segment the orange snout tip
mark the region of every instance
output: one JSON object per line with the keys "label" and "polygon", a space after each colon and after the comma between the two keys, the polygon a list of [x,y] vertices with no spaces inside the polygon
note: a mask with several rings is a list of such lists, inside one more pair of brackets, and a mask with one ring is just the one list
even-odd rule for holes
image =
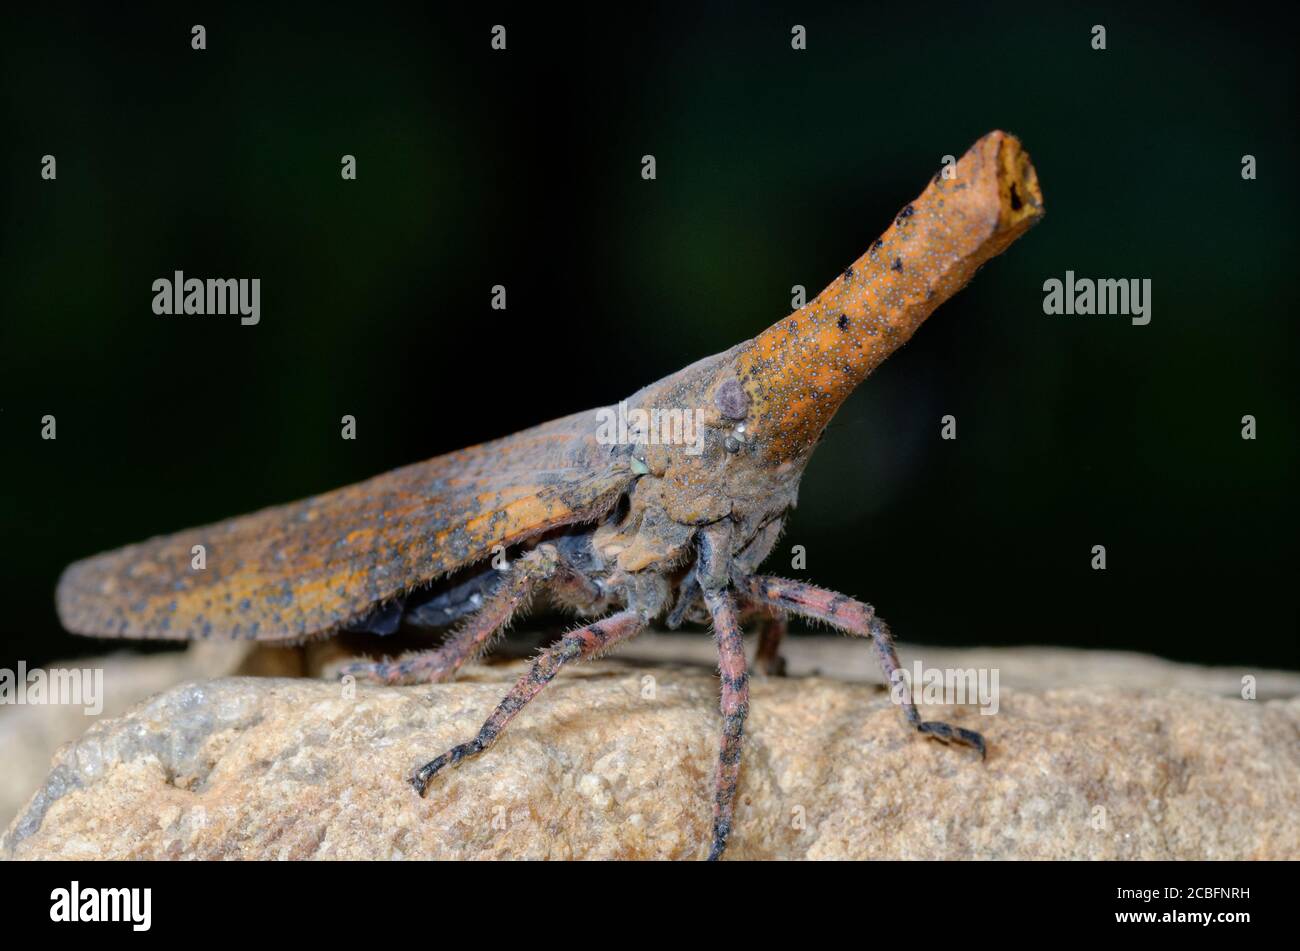
{"label": "orange snout tip", "polygon": [[998,183],[999,214],[998,231],[1006,231],[1018,235],[1041,219],[1045,213],[1044,202],[1036,171],[1029,155],[1017,137],[1002,130],[994,130],[982,138],[973,151],[988,151],[986,157],[993,161]]}

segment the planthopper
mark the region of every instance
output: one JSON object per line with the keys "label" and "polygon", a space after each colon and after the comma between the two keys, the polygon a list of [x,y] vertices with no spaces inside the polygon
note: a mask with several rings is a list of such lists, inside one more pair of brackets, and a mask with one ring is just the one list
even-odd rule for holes
{"label": "planthopper", "polygon": [[[775,673],[788,615],[811,618],[872,642],[888,683],[898,664],[890,632],[870,605],[824,589],[759,573],[795,503],[802,474],[828,423],[846,397],[940,305],[1043,216],[1043,201],[1031,161],[1016,137],[994,130],[899,211],[885,232],[818,297],[750,340],[701,360],[607,408],[576,414],[308,499],[150,540],[74,563],[64,572],[57,589],[57,611],[68,630],[91,636],[164,639],[239,638],[289,644],[353,630],[386,636],[401,628],[445,632],[431,649],[381,661],[351,663],[342,672],[381,685],[448,681],[524,608],[540,597],[579,616],[579,625],[541,652],[472,738],[412,769],[411,784],[423,796],[441,771],[487,749],[566,664],[596,656],[654,624],[711,623],[719,656],[722,728],[708,857],[717,859],[729,842],[748,700],[748,672],[741,634],[745,621],[759,626],[758,665]],[[984,739],[974,731],[922,719],[910,699],[901,703],[909,729],[984,753]]]}

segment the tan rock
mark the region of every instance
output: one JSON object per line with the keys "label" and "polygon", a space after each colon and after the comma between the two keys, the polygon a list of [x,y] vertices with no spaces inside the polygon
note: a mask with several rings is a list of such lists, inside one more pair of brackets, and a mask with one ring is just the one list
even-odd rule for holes
{"label": "tan rock", "polygon": [[[524,666],[519,661],[477,668],[456,684],[406,688],[358,687],[353,695],[327,680],[237,678],[185,684],[101,723],[60,751],[46,780],[0,839],[0,855],[13,858],[478,858],[700,858],[705,852],[719,724],[716,680],[705,667],[601,662],[567,671],[521,714],[493,748],[436,778],[424,800],[405,781],[418,764],[471,736]],[[1168,675],[1156,689],[1091,686],[1051,689],[1002,686],[999,712],[986,718],[973,707],[926,709],[926,715],[983,731],[991,745],[988,760],[910,734],[882,689],[815,677],[755,680],[731,858],[1300,858],[1300,699],[1235,700],[1168,686]],[[859,642],[839,641],[844,652],[866,653]]]}
{"label": "tan rock", "polygon": [[8,824],[48,773],[52,754],[63,744],[80,736],[96,719],[119,716],[142,700],[188,679],[224,676],[240,669],[248,652],[248,644],[206,642],[194,644],[186,651],[143,656],[122,653],[93,659],[53,663],[50,668],[97,668],[103,671],[102,711],[90,716],[83,705],[0,705],[0,823]]}

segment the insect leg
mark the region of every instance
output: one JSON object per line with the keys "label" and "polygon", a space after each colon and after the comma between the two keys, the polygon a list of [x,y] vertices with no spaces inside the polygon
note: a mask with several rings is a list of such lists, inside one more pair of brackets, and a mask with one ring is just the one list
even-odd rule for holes
{"label": "insect leg", "polygon": [[670,612],[665,622],[667,627],[671,630],[677,630],[683,622],[687,612],[700,592],[700,585],[695,571],[691,571],[689,575],[683,580],[680,586],[676,603]]}
{"label": "insect leg", "polygon": [[511,719],[551,681],[565,664],[576,659],[587,659],[619,641],[633,636],[646,625],[640,613],[634,610],[624,610],[601,620],[572,631],[556,644],[540,653],[529,668],[481,727],[475,738],[448,751],[423,766],[410,781],[422,796],[431,779],[448,764],[455,765],[464,758],[482,751],[492,744]]}
{"label": "insect leg", "polygon": [[748,600],[741,596],[739,614],[742,625],[757,618],[759,625],[759,638],[754,660],[766,676],[785,676],[787,667],[785,658],[780,651],[781,646],[788,631],[788,617],[786,612],[763,603]]}
{"label": "insect leg", "polygon": [[741,629],[736,614],[732,592],[725,590],[706,593],[706,601],[713,619],[718,650],[721,687],[721,711],[724,721],[714,796],[714,818],[709,861],[718,860],[725,848],[733,824],[734,804],[742,751],[744,726],[748,711],[748,676]]}
{"label": "insect leg", "polygon": [[[840,594],[801,582],[773,577],[752,576],[738,583],[749,600],[827,623],[851,635],[872,638],[887,686],[893,688],[899,666],[892,636],[884,622],[877,617],[873,607]],[[975,748],[983,758],[986,753],[985,743],[980,733],[936,721],[922,721],[910,695],[905,695],[901,703],[909,724],[920,732],[945,742],[953,742]]]}
{"label": "insect leg", "polygon": [[390,685],[443,682],[452,679],[461,667],[481,654],[495,633],[508,624],[514,614],[525,605],[538,586],[552,577],[558,565],[553,550],[548,546],[540,546],[516,560],[502,583],[477,612],[436,649],[412,653],[391,661],[352,663],[340,669],[340,675],[351,675],[363,681]]}
{"label": "insect leg", "polygon": [[786,676],[786,661],[780,652],[781,646],[788,629],[788,620],[785,612],[768,608],[759,630],[759,639],[755,661],[764,674],[771,676]]}
{"label": "insect leg", "polygon": [[715,784],[712,838],[708,859],[713,862],[719,859],[726,847],[733,823],[735,797],[739,775],[745,722],[748,714],[748,676],[742,633],[730,580],[730,532],[723,522],[719,527],[700,533],[700,564],[697,573],[712,620],[718,649],[721,690],[720,708],[724,723]]}

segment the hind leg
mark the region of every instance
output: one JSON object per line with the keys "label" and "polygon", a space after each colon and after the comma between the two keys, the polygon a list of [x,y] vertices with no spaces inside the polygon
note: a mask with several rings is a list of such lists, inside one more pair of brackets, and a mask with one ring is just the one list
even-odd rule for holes
{"label": "hind leg", "polygon": [[767,604],[748,600],[742,592],[738,592],[739,617],[742,624],[758,620],[758,640],[753,664],[765,675],[784,677],[787,673],[787,662],[780,650],[788,632],[788,617],[785,611],[773,607]]}
{"label": "hind leg", "polygon": [[784,677],[786,673],[786,661],[781,652],[781,647],[788,629],[788,619],[784,611],[767,608],[759,627],[759,638],[755,658],[755,664],[765,675]]}
{"label": "hind leg", "polygon": [[514,562],[508,575],[481,607],[438,648],[408,654],[394,660],[351,663],[339,670],[340,675],[351,675],[362,681],[389,685],[443,682],[452,679],[462,666],[476,658],[485,650],[495,634],[507,625],[516,613],[526,605],[538,588],[550,581],[560,567],[553,546],[545,545],[524,554]]}

